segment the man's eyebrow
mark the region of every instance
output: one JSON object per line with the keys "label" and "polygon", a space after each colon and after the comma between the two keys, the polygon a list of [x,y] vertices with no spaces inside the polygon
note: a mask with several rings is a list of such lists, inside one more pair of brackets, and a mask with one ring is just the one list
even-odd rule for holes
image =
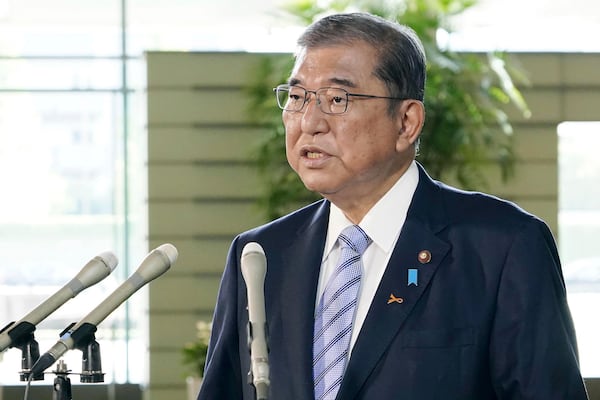
{"label": "man's eyebrow", "polygon": [[352,87],[350,88],[356,87],[355,83],[352,81],[348,79],[340,78],[333,78],[329,80],[334,84],[347,87]]}
{"label": "man's eyebrow", "polygon": [[[356,87],[356,84],[352,81],[348,79],[340,78],[332,78],[328,80],[332,85],[349,87],[352,88]],[[290,78],[288,82],[289,85],[292,86],[301,84],[301,80],[296,78]]]}

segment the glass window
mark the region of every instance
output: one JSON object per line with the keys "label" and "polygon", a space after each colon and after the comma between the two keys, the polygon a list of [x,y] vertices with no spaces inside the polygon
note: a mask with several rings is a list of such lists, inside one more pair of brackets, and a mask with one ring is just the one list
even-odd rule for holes
{"label": "glass window", "polygon": [[63,90],[120,90],[122,79],[121,63],[114,59],[81,58],[67,61],[63,58],[0,58],[0,86],[5,90],[16,89],[20,91]]}
{"label": "glass window", "polygon": [[0,0],[0,55],[5,56],[30,57],[57,56],[94,56],[103,57],[116,56],[121,53],[121,0],[55,0],[50,2],[41,0],[22,0],[16,1]]}
{"label": "glass window", "polygon": [[282,0],[179,0],[165,1],[129,0],[127,4],[128,26],[128,37],[127,54],[131,56],[138,56],[146,50],[203,50],[226,51],[259,51],[270,52],[281,51],[290,52],[294,51],[296,38],[299,31],[296,21],[282,13],[278,7],[282,5]]}
{"label": "glass window", "polygon": [[600,377],[600,320],[594,317],[600,307],[600,248],[597,241],[600,235],[600,159],[597,155],[597,150],[600,146],[600,122],[565,122],[558,126],[559,166],[559,227],[558,238],[569,301],[577,332],[582,373],[587,377]]}
{"label": "glass window", "polygon": [[[71,323],[79,321],[126,279],[147,253],[144,123],[140,70],[141,60],[128,60],[122,56],[122,1],[61,0],[49,3],[41,0],[0,1],[0,150],[0,180],[3,186],[0,210],[0,250],[4,255],[0,261],[0,327],[21,318],[71,280],[90,259],[104,251],[113,251],[119,259],[119,265],[109,277],[70,300],[38,325],[35,334],[41,352],[48,350],[56,341],[60,332]],[[147,370],[140,368],[129,368],[129,360],[145,359],[147,350],[147,300],[142,289],[99,324],[96,336],[101,348],[102,364],[106,382],[145,382]],[[0,385],[18,384],[22,353],[14,347],[0,354]],[[70,370],[81,371],[81,351],[70,351],[63,358]],[[122,74],[127,71],[131,77],[128,88]]]}
{"label": "glass window", "polygon": [[[35,335],[42,353],[55,343],[60,332],[72,322],[77,322],[98,304],[128,276],[123,237],[125,233],[122,128],[123,114],[122,93],[112,91],[88,92],[71,91],[51,92],[28,91],[10,92],[5,91],[0,93],[0,181],[4,187],[0,212],[0,252],[4,255],[0,261],[0,307],[3,326],[11,320],[18,320],[72,279],[91,258],[104,251],[114,251],[121,263],[110,277],[73,298],[38,325]],[[144,371],[130,371],[137,376],[130,376],[123,360],[111,360],[105,357],[136,351],[135,358],[144,357],[145,334],[139,321],[125,319],[125,310],[118,309],[102,323],[96,336],[102,347],[118,347],[119,351],[102,351],[104,371],[108,380],[141,382]],[[17,348],[6,351],[0,369],[3,384],[18,382],[21,354]],[[68,352],[64,360],[77,372],[81,364],[81,351]],[[140,240],[134,248],[140,261],[144,243]],[[123,307],[136,307],[143,311],[143,305],[132,302]],[[131,342],[125,340],[125,328],[129,328],[128,338]]]}
{"label": "glass window", "polygon": [[480,51],[500,50],[509,51],[528,51],[537,52],[554,51],[577,52],[596,52],[600,50],[600,43],[597,39],[600,35],[600,3],[595,0],[483,0],[476,0],[475,5],[451,19],[453,34],[449,43],[455,50]]}

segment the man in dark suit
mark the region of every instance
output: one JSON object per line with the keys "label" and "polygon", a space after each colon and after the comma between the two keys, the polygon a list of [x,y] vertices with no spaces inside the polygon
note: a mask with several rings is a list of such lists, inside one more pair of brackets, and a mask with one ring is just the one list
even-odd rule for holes
{"label": "man in dark suit", "polygon": [[556,247],[550,231],[542,221],[510,203],[485,194],[461,191],[432,180],[415,160],[424,114],[425,57],[421,43],[410,29],[367,14],[330,15],[311,25],[299,39],[299,50],[289,82],[275,90],[286,130],[287,159],[309,190],[320,193],[324,199],[270,223],[239,235],[231,245],[219,293],[205,375],[198,400],[235,400],[255,398],[253,388],[246,380],[250,364],[247,337],[248,316],[245,284],[240,272],[241,251],[248,242],[258,242],[264,249],[267,261],[265,296],[269,341],[270,399],[310,400],[319,399],[498,400],[502,399],[577,400],[588,398],[579,369],[576,341]]}

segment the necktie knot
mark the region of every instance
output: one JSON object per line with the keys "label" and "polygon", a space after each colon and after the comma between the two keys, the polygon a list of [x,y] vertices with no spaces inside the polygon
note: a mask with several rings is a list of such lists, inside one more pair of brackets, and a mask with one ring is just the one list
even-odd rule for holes
{"label": "necktie knot", "polygon": [[349,248],[361,256],[372,241],[366,233],[357,225],[351,225],[344,229],[338,238],[339,243],[342,248]]}

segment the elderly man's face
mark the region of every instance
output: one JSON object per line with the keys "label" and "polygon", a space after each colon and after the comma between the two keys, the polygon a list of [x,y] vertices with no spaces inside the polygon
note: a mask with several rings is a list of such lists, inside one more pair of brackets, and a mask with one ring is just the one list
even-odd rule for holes
{"label": "elderly man's face", "polygon": [[[341,208],[354,207],[354,203],[360,203],[369,208],[382,197],[404,172],[414,158],[413,138],[403,134],[406,104],[399,105],[397,116],[393,118],[388,114],[388,99],[368,99],[350,96],[346,114],[332,115],[321,112],[312,93],[310,99],[301,112],[283,111],[283,120],[286,131],[286,149],[288,162],[298,174],[307,188],[320,193]],[[376,52],[368,43],[358,42],[350,46],[345,45],[305,49],[298,57],[289,83],[312,91],[325,87],[340,87],[349,92],[381,96],[389,96],[384,83],[375,76]]]}

